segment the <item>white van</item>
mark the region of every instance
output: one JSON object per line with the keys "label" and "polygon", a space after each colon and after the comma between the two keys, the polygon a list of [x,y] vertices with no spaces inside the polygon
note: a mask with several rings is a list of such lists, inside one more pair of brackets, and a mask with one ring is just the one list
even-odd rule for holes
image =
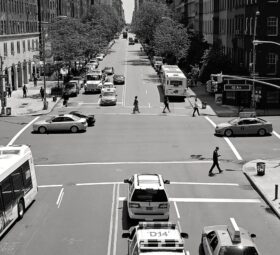
{"label": "white van", "polygon": [[116,105],[117,103],[117,98],[116,89],[114,88],[105,88],[101,90],[100,100],[100,104],[101,106],[108,105]]}
{"label": "white van", "polygon": [[92,92],[92,93],[96,92],[100,92],[102,87],[102,75],[92,72],[86,74],[85,81],[84,89],[85,93]]}

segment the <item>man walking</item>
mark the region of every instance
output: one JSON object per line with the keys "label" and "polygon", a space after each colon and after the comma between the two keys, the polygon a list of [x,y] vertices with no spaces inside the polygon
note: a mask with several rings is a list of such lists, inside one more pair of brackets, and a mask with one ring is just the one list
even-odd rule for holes
{"label": "man walking", "polygon": [[40,91],[40,93],[42,101],[43,101],[44,97],[44,90],[41,86]]}
{"label": "man walking", "polygon": [[133,106],[134,106],[133,110],[133,114],[135,114],[136,110],[139,114],[140,113],[139,108],[139,103],[136,95],[134,101]]}
{"label": "man walking", "polygon": [[219,173],[221,173],[223,172],[220,168],[218,160],[218,156],[219,158],[220,156],[218,153],[219,147],[216,147],[213,153],[213,163],[209,172],[210,177],[212,175],[213,175],[212,171],[216,165],[217,169],[218,167]]}
{"label": "man walking", "polygon": [[7,88],[8,97],[11,97],[12,92],[10,83]]}
{"label": "man walking", "polygon": [[196,97],[194,104],[193,111],[194,109],[193,114],[192,116],[195,117],[195,113],[197,112],[199,116],[200,115],[198,107],[197,99]]}
{"label": "man walking", "polygon": [[27,88],[25,84],[24,83],[23,90],[23,97],[26,98],[27,96]]}
{"label": "man walking", "polygon": [[169,100],[167,96],[165,96],[164,99],[164,108],[162,113],[165,113],[166,108],[169,112],[171,112],[169,108]]}

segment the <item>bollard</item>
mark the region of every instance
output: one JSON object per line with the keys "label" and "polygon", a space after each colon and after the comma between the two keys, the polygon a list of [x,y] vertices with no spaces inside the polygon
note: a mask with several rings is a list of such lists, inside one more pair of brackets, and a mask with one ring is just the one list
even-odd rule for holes
{"label": "bollard", "polygon": [[279,199],[278,198],[278,185],[276,183],[275,188],[275,200]]}

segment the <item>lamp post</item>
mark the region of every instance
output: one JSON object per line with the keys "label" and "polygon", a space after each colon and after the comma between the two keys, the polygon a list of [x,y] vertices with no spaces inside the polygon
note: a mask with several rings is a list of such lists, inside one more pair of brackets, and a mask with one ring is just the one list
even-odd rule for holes
{"label": "lamp post", "polygon": [[[253,80],[252,93],[252,106],[255,110],[256,107],[255,92],[255,86],[256,70],[256,44],[253,43]],[[260,13],[258,10],[255,15],[254,30],[253,38],[253,42],[256,40],[256,36],[257,24],[258,17],[260,14]]]}
{"label": "lamp post", "polygon": [[41,36],[42,37],[41,40],[41,50],[43,62],[43,68],[44,74],[43,79],[44,91],[43,106],[43,110],[47,110],[48,108],[48,103],[46,99],[46,78],[45,74],[46,70],[45,65],[46,63],[45,58],[46,60],[45,51],[45,40],[46,34],[44,29],[42,29]]}

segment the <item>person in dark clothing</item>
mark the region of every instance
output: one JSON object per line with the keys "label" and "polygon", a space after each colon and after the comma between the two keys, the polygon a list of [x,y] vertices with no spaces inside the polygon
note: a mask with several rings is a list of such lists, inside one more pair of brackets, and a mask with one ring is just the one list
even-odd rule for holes
{"label": "person in dark clothing", "polygon": [[9,84],[7,88],[8,97],[11,97],[12,92],[11,87]]}
{"label": "person in dark clothing", "polygon": [[215,166],[218,168],[220,174],[221,173],[223,172],[220,168],[219,164],[218,159],[220,156],[218,153],[219,147],[216,147],[213,153],[213,163],[209,172],[209,176],[210,175],[214,174],[212,172]]}
{"label": "person in dark clothing", "polygon": [[40,91],[40,93],[42,101],[43,101],[44,97],[44,90],[41,86]]}
{"label": "person in dark clothing", "polygon": [[195,113],[197,112],[199,116],[200,115],[198,107],[197,99],[196,97],[194,104],[193,111],[193,115],[191,116],[195,117]]}
{"label": "person in dark clothing", "polygon": [[63,97],[63,104],[66,108],[68,106],[69,94],[66,92],[64,92]]}
{"label": "person in dark clothing", "polygon": [[139,103],[137,97],[138,96],[135,96],[134,103],[133,102],[134,107],[133,110],[133,114],[135,114],[136,110],[139,114],[140,113],[139,108]]}
{"label": "person in dark clothing", "polygon": [[164,99],[164,108],[162,113],[165,113],[166,108],[169,112],[171,112],[169,108],[169,100],[167,96],[165,96]]}
{"label": "person in dark clothing", "polygon": [[23,90],[23,97],[26,98],[27,96],[27,88],[25,84],[24,83]]}

